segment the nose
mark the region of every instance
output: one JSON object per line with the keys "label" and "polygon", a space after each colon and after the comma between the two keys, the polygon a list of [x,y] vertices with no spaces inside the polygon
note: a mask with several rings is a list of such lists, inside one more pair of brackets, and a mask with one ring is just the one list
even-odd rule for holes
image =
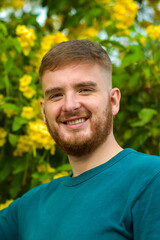
{"label": "nose", "polygon": [[79,107],[80,109],[80,104],[76,96],[75,95],[75,94],[70,93],[68,94],[64,97],[64,101],[62,109],[64,112],[72,112],[78,109]]}

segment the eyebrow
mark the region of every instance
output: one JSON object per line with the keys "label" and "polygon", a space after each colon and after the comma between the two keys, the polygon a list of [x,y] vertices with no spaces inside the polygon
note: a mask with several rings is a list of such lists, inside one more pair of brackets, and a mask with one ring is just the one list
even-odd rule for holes
{"label": "eyebrow", "polygon": [[63,90],[61,89],[63,88],[57,87],[53,88],[51,88],[46,90],[45,93],[45,95],[46,97],[52,94]]}
{"label": "eyebrow", "polygon": [[75,84],[75,87],[97,87],[97,83],[92,81],[84,81],[86,82],[82,82]]}
{"label": "eyebrow", "polygon": [[[85,87],[92,87],[96,88],[97,87],[97,83],[92,81],[84,81],[86,82],[82,82],[74,84],[75,89],[76,88]],[[57,87],[53,88],[51,88],[46,90],[45,93],[45,95],[46,97],[50,95],[51,94],[53,94],[63,90],[63,88]]]}

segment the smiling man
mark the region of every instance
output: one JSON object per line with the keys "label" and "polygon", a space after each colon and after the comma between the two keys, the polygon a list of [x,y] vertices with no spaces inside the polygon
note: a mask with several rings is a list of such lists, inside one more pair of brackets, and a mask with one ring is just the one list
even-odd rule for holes
{"label": "smiling man", "polygon": [[119,88],[112,88],[112,65],[106,52],[99,44],[86,40],[73,40],[55,45],[43,58],[39,72],[44,96],[41,105],[44,121],[51,135],[58,145],[68,156],[73,172],[68,176],[57,179],[33,189],[20,198],[16,200],[7,208],[0,212],[0,239],[8,240],[12,239],[29,240],[64,240],[68,239],[75,240],[159,240],[160,236],[160,158],[143,154],[131,149],[122,149],[114,138],[113,131],[113,117],[119,112],[120,94]]}

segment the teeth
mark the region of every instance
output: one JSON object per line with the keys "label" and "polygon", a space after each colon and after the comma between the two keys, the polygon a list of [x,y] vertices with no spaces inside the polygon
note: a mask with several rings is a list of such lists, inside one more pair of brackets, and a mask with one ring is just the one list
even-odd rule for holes
{"label": "teeth", "polygon": [[65,122],[69,125],[72,125],[80,123],[85,121],[87,119],[82,118],[80,119],[75,120],[73,121],[69,121]]}

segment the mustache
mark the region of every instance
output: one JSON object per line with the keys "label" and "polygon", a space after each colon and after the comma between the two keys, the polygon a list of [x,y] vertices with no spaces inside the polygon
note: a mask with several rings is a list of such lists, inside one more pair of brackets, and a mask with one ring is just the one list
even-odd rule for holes
{"label": "mustache", "polygon": [[91,112],[89,111],[85,111],[76,110],[72,111],[63,113],[63,115],[59,116],[57,119],[57,121],[63,122],[64,121],[67,119],[71,118],[72,117],[79,117],[84,116],[88,118],[91,116]]}

